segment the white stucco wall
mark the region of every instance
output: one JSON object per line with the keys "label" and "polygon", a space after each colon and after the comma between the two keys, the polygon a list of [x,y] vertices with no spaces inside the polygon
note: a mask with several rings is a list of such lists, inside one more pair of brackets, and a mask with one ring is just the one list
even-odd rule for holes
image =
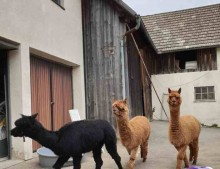
{"label": "white stucco wall", "polygon": [[[46,1],[44,0],[2,0],[0,7],[0,37],[19,43],[19,48],[20,49],[8,52],[9,64],[9,102],[11,117],[11,127],[14,127],[13,123],[18,117],[19,119],[21,113],[27,115],[31,115],[31,104],[30,81],[30,53],[36,54],[42,57],[72,66],[73,68],[73,93],[74,107],[79,110],[81,118],[85,119],[85,102],[84,79],[83,56],[82,24],[81,9],[81,0],[65,0],[64,5],[65,11],[51,0]],[[13,153],[14,153],[21,158],[28,159],[32,157],[32,143],[30,139],[26,139],[26,143],[23,143],[22,139],[18,139],[12,138],[12,143]]]}
{"label": "white stucco wall", "polygon": [[[182,91],[181,92],[182,100],[181,111],[181,115],[188,114],[194,115],[199,119],[201,123],[208,125],[218,124],[219,127],[220,125],[220,77],[220,70],[213,71],[205,71],[199,72],[179,73],[172,74],[152,75],[152,81],[156,89],[161,100],[169,117],[169,110],[167,102],[168,87],[169,88],[177,90],[181,87]],[[215,102],[195,102],[194,97],[194,87],[199,87],[202,86],[214,86],[215,90]],[[166,120],[166,117],[158,100],[154,91],[152,89],[152,105],[156,110],[154,114],[154,119],[161,119]],[[220,67],[220,47],[217,50],[217,60],[218,70]]]}

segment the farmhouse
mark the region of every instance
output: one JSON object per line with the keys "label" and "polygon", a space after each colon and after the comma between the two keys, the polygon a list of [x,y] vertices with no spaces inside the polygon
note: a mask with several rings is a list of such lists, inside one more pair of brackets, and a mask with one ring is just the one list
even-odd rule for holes
{"label": "farmhouse", "polygon": [[[181,109],[181,114],[191,114],[197,117],[203,124],[210,125],[220,125],[220,80],[219,82],[220,72],[219,68],[220,64],[220,4],[219,4],[178,11],[146,16],[141,17],[144,23],[153,47],[156,52],[155,57],[150,60],[151,64],[151,79],[156,89],[167,114],[169,114],[167,101],[168,87],[175,89],[182,88],[182,97],[183,101]],[[152,92],[152,107],[155,107],[154,118],[165,120],[167,119],[161,105],[158,100],[154,92]]]}
{"label": "farmhouse", "polygon": [[[115,127],[115,120],[111,110],[112,100],[127,98],[129,103],[130,116],[142,115],[156,119],[167,120],[157,96],[158,95],[166,112],[169,112],[166,100],[168,87],[174,89],[182,88],[182,95],[183,101],[181,114],[191,114],[195,116],[203,123],[207,125],[220,125],[220,82],[219,78],[220,74],[219,68],[220,62],[220,4],[179,11],[146,16],[141,17],[121,0],[50,0],[46,1],[42,0],[16,1],[1,1],[0,10],[0,112],[0,129],[5,131],[0,136],[0,161],[16,157],[26,160],[32,158],[33,152],[40,148],[39,144],[27,138],[25,142],[21,139],[12,138],[9,131],[14,125],[14,121],[19,118],[21,114],[28,115],[39,113],[38,119],[48,130],[55,130],[64,124],[70,121],[68,110],[73,109],[78,109],[82,119],[106,119]],[[151,109],[156,109],[153,115]],[[157,94],[153,92],[155,87]]]}
{"label": "farmhouse", "polygon": [[83,50],[81,4],[81,0],[59,0],[37,1],[33,0],[23,1],[13,1],[2,1],[0,7],[0,102],[1,104],[0,121],[6,119],[6,123],[1,128],[3,132],[1,134],[2,138],[0,141],[0,161],[9,159],[16,156],[22,159],[28,159],[32,158],[32,152],[36,150],[40,145],[30,139],[26,139],[24,143],[22,139],[15,138],[10,136],[10,128],[14,127],[14,121],[20,117],[20,114],[29,115],[39,112],[39,119],[47,129],[55,130],[70,120],[68,110],[76,107],[81,114],[81,118],[85,118],[85,102],[84,79]]}

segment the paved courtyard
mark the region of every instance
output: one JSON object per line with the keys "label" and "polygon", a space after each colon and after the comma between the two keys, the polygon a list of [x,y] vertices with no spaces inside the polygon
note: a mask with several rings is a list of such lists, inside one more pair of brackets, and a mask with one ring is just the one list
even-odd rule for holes
{"label": "paved courtyard", "polygon": [[[140,158],[140,154],[139,153],[136,161],[135,169],[175,169],[177,151],[175,149],[168,141],[168,122],[160,121],[151,121],[152,130],[149,145],[148,159],[144,164]],[[209,166],[215,169],[220,169],[220,128],[211,128],[203,127],[201,132],[200,141],[200,148],[198,160],[198,166]],[[32,159],[24,162],[20,160],[12,159],[14,160],[8,160],[4,162],[0,162],[0,168],[3,169],[7,168],[8,169],[41,169],[38,162],[38,156]],[[104,151],[102,156],[104,163],[102,169],[117,169],[116,165],[104,148]],[[83,158],[82,169],[95,169],[95,164],[92,157],[92,153],[87,153]],[[118,139],[118,151],[122,159],[122,163],[125,169],[129,158],[128,154]],[[71,167],[65,167],[65,169],[72,169],[72,165]]]}

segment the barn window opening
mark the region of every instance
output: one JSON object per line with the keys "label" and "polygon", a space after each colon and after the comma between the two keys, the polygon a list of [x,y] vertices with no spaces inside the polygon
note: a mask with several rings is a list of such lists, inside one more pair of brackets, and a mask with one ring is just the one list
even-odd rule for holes
{"label": "barn window opening", "polygon": [[215,93],[214,86],[203,86],[201,87],[194,87],[195,95],[195,101],[215,101]]}
{"label": "barn window opening", "polygon": [[175,54],[175,64],[177,65],[175,65],[177,70],[188,72],[196,71],[197,69],[197,54],[195,50],[192,51],[178,52]]}

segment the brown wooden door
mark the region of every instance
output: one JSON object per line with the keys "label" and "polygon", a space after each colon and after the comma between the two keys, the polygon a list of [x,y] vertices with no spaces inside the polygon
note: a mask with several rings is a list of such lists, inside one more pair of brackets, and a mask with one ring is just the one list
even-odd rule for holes
{"label": "brown wooden door", "polygon": [[[38,119],[43,125],[46,129],[51,130],[56,130],[62,126],[66,123],[70,121],[70,116],[69,118],[68,110],[73,108],[72,91],[72,70],[71,68],[41,59],[31,56],[31,92],[32,114],[38,113]],[[33,151],[37,150],[41,145],[33,141]]]}
{"label": "brown wooden door", "polygon": [[72,109],[72,79],[71,70],[65,67],[55,64],[53,64],[51,73],[52,89],[52,93],[53,111],[52,109],[53,119],[52,121],[53,125],[53,130],[57,130],[58,129],[65,124],[65,123],[70,121],[70,117],[67,110]]}

